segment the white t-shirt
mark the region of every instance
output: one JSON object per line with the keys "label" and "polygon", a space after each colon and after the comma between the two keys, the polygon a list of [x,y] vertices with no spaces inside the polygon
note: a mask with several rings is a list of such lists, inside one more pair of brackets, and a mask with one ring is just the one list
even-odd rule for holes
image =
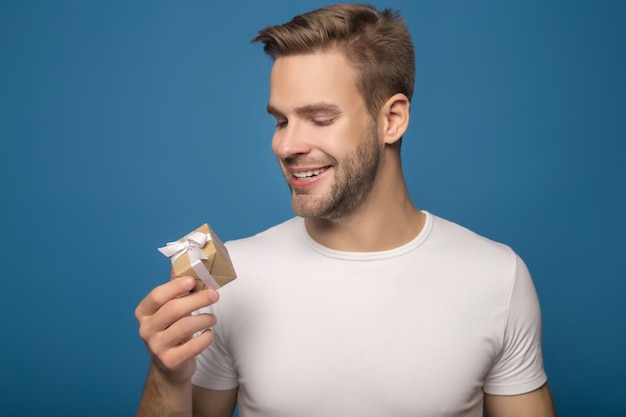
{"label": "white t-shirt", "polygon": [[538,299],[526,265],[509,247],[489,240],[446,220],[427,213],[427,221],[421,233],[409,243],[393,250],[369,253],[351,253],[331,250],[316,243],[307,234],[302,218],[294,218],[252,237],[227,243],[238,278],[221,289],[221,300],[211,308],[218,321],[214,329],[215,342],[197,358],[198,367],[193,384],[210,389],[229,389],[239,386],[238,406],[241,417],[400,416],[482,416],[483,392],[502,395],[526,393],[542,386],[546,381],[541,352],[541,320]]}

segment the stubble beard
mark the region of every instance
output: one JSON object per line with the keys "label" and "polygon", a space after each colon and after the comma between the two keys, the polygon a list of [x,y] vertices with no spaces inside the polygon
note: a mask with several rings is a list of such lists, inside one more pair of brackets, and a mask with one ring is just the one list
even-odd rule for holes
{"label": "stubble beard", "polygon": [[328,193],[324,195],[311,195],[304,191],[290,187],[292,195],[292,208],[297,215],[303,217],[309,217],[330,220],[335,220],[353,214],[357,209],[365,204],[375,183],[381,158],[381,153],[374,128],[370,129],[367,140],[350,156],[338,163],[334,160],[335,182]]}

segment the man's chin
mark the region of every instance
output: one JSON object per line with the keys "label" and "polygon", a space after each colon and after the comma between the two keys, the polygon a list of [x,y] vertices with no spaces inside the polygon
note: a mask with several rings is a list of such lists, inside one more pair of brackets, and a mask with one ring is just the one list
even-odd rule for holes
{"label": "man's chin", "polygon": [[292,208],[295,213],[301,217],[320,217],[323,213],[319,204],[315,204],[312,200],[311,196],[303,195],[299,195],[294,193],[292,197]]}
{"label": "man's chin", "polygon": [[292,210],[294,211],[297,216],[306,218],[309,217],[317,217],[317,212],[313,210],[309,207],[305,207],[300,204],[297,204],[292,202]]}
{"label": "man's chin", "polygon": [[342,216],[340,214],[325,207],[306,205],[292,204],[292,208],[296,215],[303,218],[310,218],[322,220],[336,220]]}

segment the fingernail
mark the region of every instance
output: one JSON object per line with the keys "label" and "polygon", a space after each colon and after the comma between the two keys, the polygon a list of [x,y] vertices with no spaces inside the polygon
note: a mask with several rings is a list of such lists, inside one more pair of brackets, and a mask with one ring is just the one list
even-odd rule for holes
{"label": "fingernail", "polygon": [[209,288],[208,295],[211,302],[215,302],[218,300],[219,296],[219,295],[216,290],[210,289]]}
{"label": "fingernail", "polygon": [[194,288],[195,286],[195,279],[191,277],[186,277],[182,283],[185,289],[190,290]]}

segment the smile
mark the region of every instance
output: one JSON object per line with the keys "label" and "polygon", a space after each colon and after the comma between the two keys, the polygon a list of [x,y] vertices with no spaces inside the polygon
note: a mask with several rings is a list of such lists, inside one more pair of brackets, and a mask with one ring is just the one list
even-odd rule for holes
{"label": "smile", "polygon": [[325,171],[325,168],[321,168],[323,169],[318,169],[306,171],[298,172],[293,172],[293,176],[300,179],[309,178],[314,177]]}

